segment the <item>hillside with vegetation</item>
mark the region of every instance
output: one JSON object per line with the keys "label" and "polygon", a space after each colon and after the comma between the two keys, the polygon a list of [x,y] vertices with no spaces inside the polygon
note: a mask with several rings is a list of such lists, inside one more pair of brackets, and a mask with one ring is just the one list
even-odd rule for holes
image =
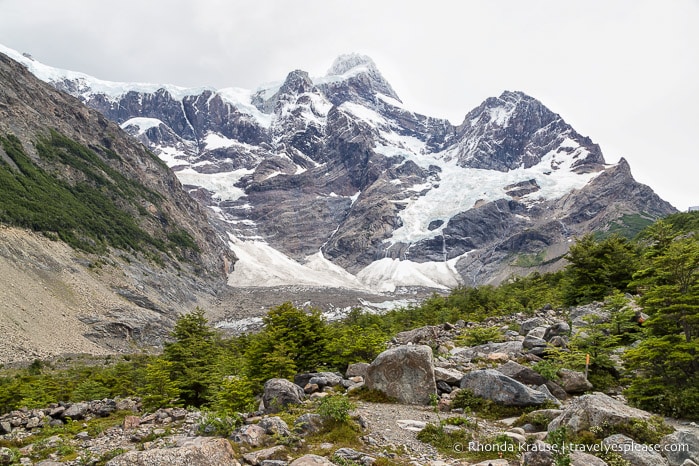
{"label": "hillside with vegetation", "polygon": [[226,283],[234,255],[212,225],[204,208],[187,194],[174,174],[162,161],[118,127],[73,98],[36,79],[26,68],[0,53],[0,265],[3,304],[0,309],[0,363],[85,350],[97,354],[118,350],[131,351],[133,346],[158,345],[172,327],[178,314],[200,305],[209,305]]}

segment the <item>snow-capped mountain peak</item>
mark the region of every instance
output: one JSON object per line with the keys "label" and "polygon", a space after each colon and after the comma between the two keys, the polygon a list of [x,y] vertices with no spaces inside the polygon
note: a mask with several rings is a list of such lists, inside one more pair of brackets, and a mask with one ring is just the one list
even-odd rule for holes
{"label": "snow-capped mountain peak", "polygon": [[345,76],[351,73],[355,74],[363,71],[374,72],[378,72],[378,69],[372,59],[368,56],[355,53],[350,53],[338,56],[326,74],[326,76]]}
{"label": "snow-capped mountain peak", "polygon": [[[674,209],[632,178],[625,163],[606,165],[600,148],[533,97],[508,90],[468,112],[461,126],[412,112],[404,106],[369,56],[354,54],[339,56],[325,77],[311,78],[302,70],[291,71],[282,82],[252,91],[235,88],[217,90],[109,82],[47,67],[19,53],[0,47],[0,51],[11,56],[47,82],[78,97],[147,145],[174,170],[185,187],[220,220],[231,247],[246,264],[237,264],[228,282],[244,286],[264,286],[267,275],[271,283],[323,284],[323,275],[334,269],[331,282],[389,290],[396,286],[450,286],[497,281],[535,260],[551,265],[559,263],[573,235],[606,228],[630,214],[651,220]],[[340,268],[357,278],[350,281]],[[294,281],[307,268],[307,277]],[[272,277],[274,269],[287,271]]]}
{"label": "snow-capped mountain peak", "polygon": [[383,95],[400,102],[399,98],[371,58],[365,55],[353,53],[341,55],[335,60],[325,76],[314,80],[315,84],[322,88],[334,104],[338,105],[345,101],[361,102],[370,104],[376,101],[378,95]]}

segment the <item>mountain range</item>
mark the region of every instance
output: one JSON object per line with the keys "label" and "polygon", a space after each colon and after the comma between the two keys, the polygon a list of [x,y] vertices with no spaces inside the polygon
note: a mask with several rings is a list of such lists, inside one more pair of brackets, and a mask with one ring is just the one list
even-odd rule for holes
{"label": "mountain range", "polygon": [[[407,108],[370,58],[355,54],[339,56],[324,77],[312,77],[302,70],[291,71],[283,81],[251,90],[240,89],[184,88],[171,85],[109,82],[81,73],[46,66],[26,55],[1,46],[3,73],[0,131],[18,137],[31,159],[64,181],[75,184],[80,176],[35,154],[36,143],[53,131],[94,151],[102,162],[165,199],[160,206],[145,197],[116,201],[147,233],[166,242],[173,237],[193,247],[187,252],[159,254],[174,273],[145,273],[146,291],[130,291],[131,302],[150,303],[153,309],[178,309],[195,301],[184,297],[192,290],[207,290],[206,295],[215,297],[223,279],[232,287],[324,286],[376,292],[391,292],[412,287],[439,288],[501,282],[514,274],[560,269],[566,251],[575,238],[588,232],[630,234],[676,209],[632,177],[628,162],[607,163],[598,144],[575,131],[563,118],[526,93],[506,91],[468,112],[460,124],[416,113]],[[147,270],[159,269],[131,256]]]}

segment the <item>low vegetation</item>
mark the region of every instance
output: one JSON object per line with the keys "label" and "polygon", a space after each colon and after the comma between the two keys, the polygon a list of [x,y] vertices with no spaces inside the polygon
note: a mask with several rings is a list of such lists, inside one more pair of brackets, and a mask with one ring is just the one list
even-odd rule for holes
{"label": "low vegetation", "polygon": [[[275,377],[290,377],[302,371],[343,370],[351,363],[372,360],[386,348],[386,342],[399,331],[461,319],[472,322],[516,312],[531,313],[547,305],[557,308],[600,300],[611,316],[608,322],[591,322],[586,332],[572,337],[566,350],[550,349],[545,360],[532,367],[554,381],[560,368],[584,369],[585,355],[590,353],[590,379],[597,389],[624,388],[630,403],[658,414],[699,418],[699,238],[699,213],[673,215],[652,225],[632,241],[613,235],[599,240],[586,235],[571,248],[568,267],[560,272],[515,278],[499,286],[459,287],[446,296],[434,295],[418,306],[395,310],[379,316],[354,310],[343,321],[327,323],[318,310],[303,311],[286,302],[270,310],[265,317],[262,332],[225,339],[210,327],[201,309],[180,317],[161,356],[135,356],[107,359],[100,365],[81,365],[60,369],[39,361],[24,369],[3,370],[0,374],[0,413],[23,406],[36,408],[54,402],[121,396],[141,396],[148,409],[175,405],[201,407],[227,414],[251,410],[265,380]],[[500,329],[483,325],[464,332],[464,344],[476,344],[501,338]],[[648,318],[639,325],[639,313],[629,308],[626,293],[634,293]],[[485,414],[491,409],[470,398],[456,402]],[[370,400],[377,394],[359,390],[356,396]],[[624,371],[613,360],[623,357]]]}
{"label": "low vegetation", "polygon": [[35,146],[45,168],[41,168],[27,154],[19,139],[11,134],[0,136],[0,148],[8,158],[0,157],[0,223],[26,228],[42,233],[52,239],[61,240],[76,249],[102,255],[110,248],[146,253],[157,262],[159,253],[173,253],[182,257],[186,251],[198,251],[198,247],[189,233],[175,225],[161,212],[153,219],[165,233],[150,234],[143,227],[144,220],[152,215],[142,206],[146,204],[160,206],[162,196],[125,176],[105,162],[103,158],[119,160],[119,155],[102,147],[103,157],[93,150],[79,144],[55,131],[51,131],[49,135],[36,142]]}

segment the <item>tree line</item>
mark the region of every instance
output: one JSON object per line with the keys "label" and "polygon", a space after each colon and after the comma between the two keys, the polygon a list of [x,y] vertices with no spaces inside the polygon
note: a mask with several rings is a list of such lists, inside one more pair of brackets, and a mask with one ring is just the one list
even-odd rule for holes
{"label": "tree line", "polygon": [[[592,323],[586,332],[572,337],[566,350],[553,350],[534,368],[555,377],[557,367],[581,368],[585,354],[592,354],[591,379],[598,389],[622,385],[631,404],[666,415],[699,417],[699,238],[699,213],[674,214],[647,227],[632,241],[617,235],[603,237],[588,235],[577,240],[566,256],[569,264],[560,272],[514,277],[498,286],[458,287],[446,295],[435,294],[420,304],[377,315],[354,309],[343,321],[327,322],[318,309],[302,310],[287,302],[271,309],[263,318],[264,326],[261,332],[226,338],[210,327],[201,308],[179,318],[161,356],[134,355],[101,366],[76,365],[70,369],[56,370],[39,361],[25,369],[0,372],[0,413],[22,406],[37,407],[61,400],[74,401],[119,396],[140,396],[149,409],[172,405],[202,407],[229,412],[252,410],[265,381],[274,377],[292,378],[296,373],[322,370],[343,371],[350,363],[373,360],[398,331],[459,320],[481,322],[492,316],[534,312],[547,305],[561,309],[602,300],[611,318],[606,322]],[[625,370],[619,371],[611,357],[622,350]],[[482,337],[493,338],[491,331],[470,334],[474,342]],[[633,295],[643,314],[629,306],[629,293]]]}

